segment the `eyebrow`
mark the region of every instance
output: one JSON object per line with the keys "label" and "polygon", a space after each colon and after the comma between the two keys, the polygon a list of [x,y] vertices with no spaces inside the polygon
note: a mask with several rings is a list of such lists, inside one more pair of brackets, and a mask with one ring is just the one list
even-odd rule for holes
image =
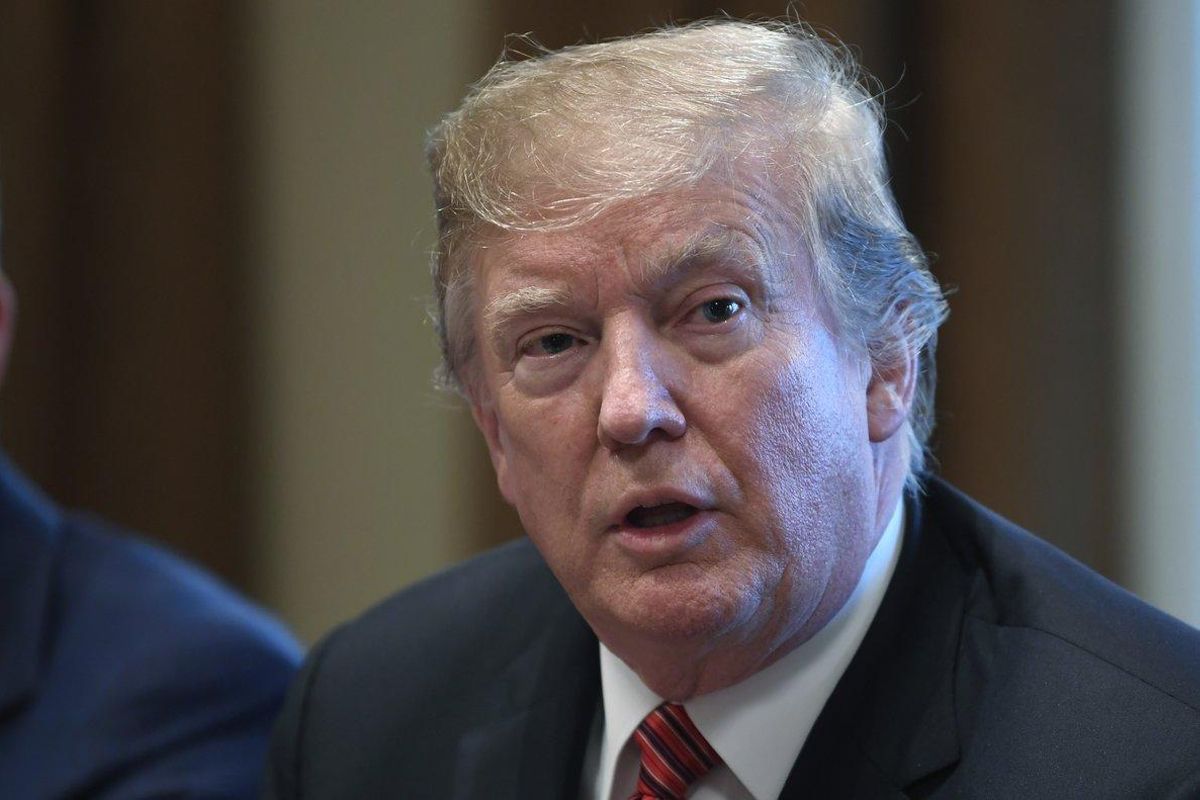
{"label": "eyebrow", "polygon": [[568,292],[562,289],[539,286],[525,286],[504,294],[488,303],[484,310],[485,319],[502,322],[513,316],[528,313],[533,313],[555,305],[560,305],[568,301]]}
{"label": "eyebrow", "polygon": [[485,306],[482,315],[488,340],[496,341],[499,333],[514,319],[552,307],[566,305],[570,298],[569,292],[561,288],[550,288],[542,286],[525,286],[506,293],[494,299]]}

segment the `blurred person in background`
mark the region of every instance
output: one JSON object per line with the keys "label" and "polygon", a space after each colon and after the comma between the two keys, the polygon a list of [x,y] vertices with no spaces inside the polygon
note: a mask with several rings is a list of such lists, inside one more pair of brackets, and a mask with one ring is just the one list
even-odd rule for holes
{"label": "blurred person in background", "polygon": [[[269,729],[301,655],[297,643],[281,625],[200,569],[99,519],[58,508],[0,454],[0,797],[27,800],[63,798],[251,798],[259,794]],[[0,272],[0,377],[13,345],[17,305],[12,283]]]}
{"label": "blurred person in background", "polygon": [[1147,605],[928,473],[925,449],[933,422],[934,348],[946,301],[892,199],[881,141],[882,109],[849,57],[803,27],[721,21],[686,26],[497,64],[433,133],[429,149],[440,232],[434,275],[446,382],[465,396],[489,449],[502,495],[518,510],[528,537],[408,589],[335,632],[316,648],[292,689],[273,744],[268,798],[712,798],[1079,797],[1200,797],[1200,633]]}

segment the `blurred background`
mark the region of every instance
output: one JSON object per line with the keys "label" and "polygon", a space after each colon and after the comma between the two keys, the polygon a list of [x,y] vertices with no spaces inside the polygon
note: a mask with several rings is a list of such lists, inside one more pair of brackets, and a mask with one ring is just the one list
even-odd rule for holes
{"label": "blurred background", "polygon": [[[60,501],[116,519],[198,560],[282,615],[308,642],[402,585],[519,533],[515,518],[498,499],[484,451],[461,404],[429,388],[437,350],[425,314],[433,212],[422,157],[423,135],[496,57],[508,32],[529,32],[551,47],[726,11],[735,16],[783,14],[784,3],[644,1],[461,0],[335,3],[0,0],[0,170],[3,264],[18,289],[21,313],[14,357],[0,393],[0,440],[11,458]],[[1059,0],[1053,3],[944,0],[808,0],[795,11],[853,46],[887,92],[894,187],[910,226],[936,258],[935,273],[956,292],[941,342],[936,452],[943,474],[986,503],[1179,617],[1200,624],[1200,182],[1200,8],[1187,0]]]}

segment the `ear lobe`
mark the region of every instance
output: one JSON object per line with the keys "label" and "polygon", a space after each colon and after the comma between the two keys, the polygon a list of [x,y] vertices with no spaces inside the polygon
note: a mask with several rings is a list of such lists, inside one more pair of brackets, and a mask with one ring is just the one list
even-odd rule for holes
{"label": "ear lobe", "polygon": [[887,441],[900,429],[907,418],[912,405],[915,390],[917,370],[916,357],[907,353],[893,364],[874,370],[867,388],[867,410],[869,439],[873,444]]}
{"label": "ear lobe", "polygon": [[472,399],[471,410],[475,422],[485,439],[496,476],[499,489],[506,502],[515,506],[515,493],[510,474],[497,416],[491,404]]}

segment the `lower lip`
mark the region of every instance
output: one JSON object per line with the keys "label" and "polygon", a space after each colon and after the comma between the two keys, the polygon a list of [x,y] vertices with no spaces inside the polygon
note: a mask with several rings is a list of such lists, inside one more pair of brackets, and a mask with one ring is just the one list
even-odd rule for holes
{"label": "lower lip", "polygon": [[652,556],[665,556],[683,552],[701,543],[712,531],[716,525],[715,513],[711,511],[698,511],[687,518],[666,524],[645,528],[640,528],[624,523],[615,527],[613,531],[622,547],[633,553]]}

